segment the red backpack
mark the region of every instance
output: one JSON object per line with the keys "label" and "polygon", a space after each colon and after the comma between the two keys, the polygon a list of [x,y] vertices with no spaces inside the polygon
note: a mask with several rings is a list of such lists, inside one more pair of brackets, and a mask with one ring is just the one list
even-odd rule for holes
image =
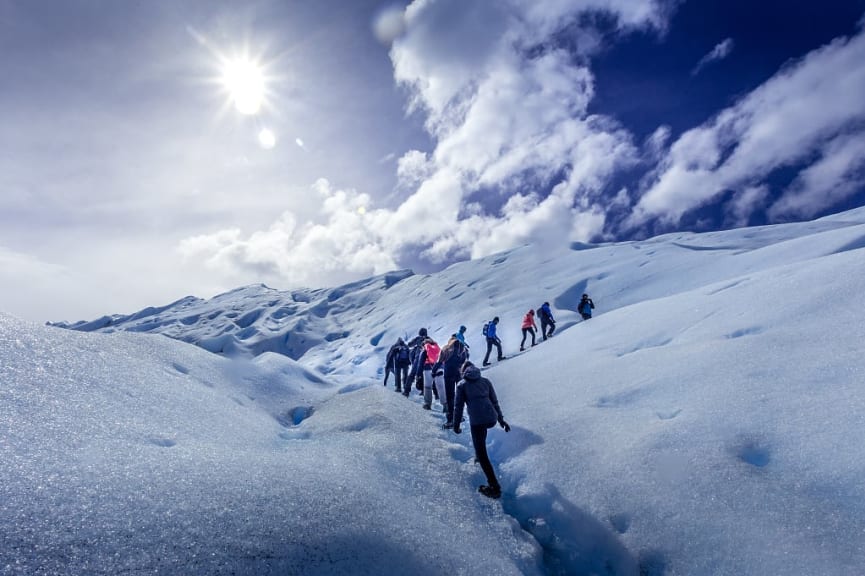
{"label": "red backpack", "polygon": [[426,363],[430,365],[436,364],[438,362],[440,354],[440,347],[433,340],[424,344],[424,348],[426,353]]}

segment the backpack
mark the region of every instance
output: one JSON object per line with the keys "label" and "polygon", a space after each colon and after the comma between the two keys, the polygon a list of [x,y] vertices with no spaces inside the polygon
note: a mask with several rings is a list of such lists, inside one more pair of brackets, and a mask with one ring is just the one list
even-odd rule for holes
{"label": "backpack", "polygon": [[482,335],[486,337],[488,334],[489,323],[488,322],[484,324],[482,330]]}
{"label": "backpack", "polygon": [[424,345],[424,349],[426,352],[426,362],[429,364],[435,364],[438,362],[440,354],[440,347],[434,342],[430,342]]}
{"label": "backpack", "polygon": [[410,349],[406,346],[400,346],[396,352],[396,361],[397,365],[404,366],[410,364]]}

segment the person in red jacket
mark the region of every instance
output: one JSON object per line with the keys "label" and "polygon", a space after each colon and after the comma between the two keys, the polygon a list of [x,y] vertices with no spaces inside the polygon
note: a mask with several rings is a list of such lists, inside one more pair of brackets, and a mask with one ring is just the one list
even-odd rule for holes
{"label": "person in red jacket", "polygon": [[520,351],[524,351],[524,345],[528,334],[531,334],[531,346],[536,346],[536,332],[537,326],[535,322],[535,311],[531,308],[523,319],[522,326],[522,340],[520,346]]}

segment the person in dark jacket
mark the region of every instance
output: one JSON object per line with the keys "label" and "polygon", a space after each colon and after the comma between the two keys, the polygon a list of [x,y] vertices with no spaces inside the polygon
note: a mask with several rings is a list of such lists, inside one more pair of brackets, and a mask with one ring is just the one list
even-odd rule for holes
{"label": "person in dark jacket", "polygon": [[487,453],[486,444],[487,430],[498,423],[506,432],[510,432],[510,427],[503,417],[492,382],[482,376],[479,368],[467,360],[462,367],[463,378],[456,388],[453,432],[460,434],[463,409],[467,406],[472,440],[476,457],[487,479],[487,484],[479,487],[478,491],[489,498],[500,498],[501,488]]}
{"label": "person in dark jacket", "polygon": [[487,347],[486,354],[483,361],[483,366],[490,366],[489,357],[494,345],[497,350],[497,359],[500,361],[506,358],[503,356],[501,342],[497,335],[496,329],[499,322],[499,317],[496,316],[492,321],[487,324],[486,339]]}
{"label": "person in dark jacket", "polygon": [[386,361],[386,372],[384,381],[384,385],[387,386],[389,373],[394,373],[395,377],[395,392],[402,392],[402,384],[405,383],[408,387],[408,370],[410,363],[410,351],[403,338],[399,338],[396,342],[389,350]]}
{"label": "person in dark jacket", "polygon": [[453,427],[454,405],[456,383],[460,380],[462,376],[461,372],[463,364],[468,360],[469,356],[468,347],[460,340],[456,336],[452,336],[442,349],[441,353],[440,360],[444,369],[444,377],[446,416],[446,423],[442,426],[446,429]]}
{"label": "person in dark jacket", "polygon": [[546,340],[547,338],[552,336],[555,329],[555,321],[550,306],[548,302],[544,302],[542,306],[538,310],[538,314],[541,324],[541,331],[543,340]]}
{"label": "person in dark jacket", "polygon": [[410,350],[410,369],[403,393],[407,398],[410,394],[413,382],[418,390],[423,394],[423,388],[421,356],[423,349],[423,344],[429,334],[426,328],[420,328],[418,335],[410,340],[407,345]]}
{"label": "person in dark jacket", "polygon": [[583,294],[580,302],[578,305],[577,310],[581,315],[584,321],[592,318],[592,311],[595,307],[593,301],[587,294]]}

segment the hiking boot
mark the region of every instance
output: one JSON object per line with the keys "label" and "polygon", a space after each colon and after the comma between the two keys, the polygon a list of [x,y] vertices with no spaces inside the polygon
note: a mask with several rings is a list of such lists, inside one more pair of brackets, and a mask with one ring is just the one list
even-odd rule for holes
{"label": "hiking boot", "polygon": [[431,405],[429,404],[423,404],[422,408],[426,410],[431,410]]}
{"label": "hiking boot", "polygon": [[402,392],[401,387],[396,387],[395,390],[395,392],[401,393]]}
{"label": "hiking boot", "polygon": [[525,351],[525,348],[521,346],[519,349],[520,352]]}
{"label": "hiking boot", "polygon": [[492,363],[486,361],[484,362],[483,362],[482,366],[487,367],[485,366],[490,366],[491,364]]}
{"label": "hiking boot", "polygon": [[443,425],[443,429],[452,429],[453,427],[453,422],[450,420],[449,420],[444,424]]}
{"label": "hiking boot", "polygon": [[478,488],[478,490],[481,494],[485,496],[493,499],[497,499],[501,497],[501,488],[498,486],[491,486],[483,485]]}
{"label": "hiking boot", "polygon": [[502,361],[503,360],[508,358],[506,356],[502,356],[497,358],[498,361]]}

